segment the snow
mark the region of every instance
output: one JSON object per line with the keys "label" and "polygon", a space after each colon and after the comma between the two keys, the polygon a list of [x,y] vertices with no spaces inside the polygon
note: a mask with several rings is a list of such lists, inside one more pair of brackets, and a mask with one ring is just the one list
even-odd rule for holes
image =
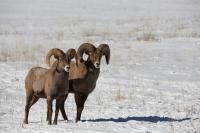
{"label": "snow", "polygon": [[[146,0],[105,0],[97,1],[87,0],[83,1],[79,0],[72,0],[68,1],[62,0],[55,1],[51,0],[36,0],[32,1],[20,0],[1,0],[0,5],[0,111],[0,132],[77,132],[84,133],[114,132],[112,133],[126,132],[167,133],[178,132],[182,133],[187,132],[200,132],[200,22],[200,2],[197,0],[157,0],[152,1]],[[76,107],[72,93],[70,94],[65,104],[65,108],[68,115],[69,121],[63,121],[60,114],[58,124],[49,126],[46,121],[46,101],[42,98],[31,108],[29,116],[29,125],[23,125],[25,100],[24,79],[28,71],[31,67],[38,66],[47,67],[44,63],[44,59],[45,55],[50,48],[56,47],[66,50],[72,47],[77,48],[82,42],[89,42],[93,43],[97,46],[101,43],[108,43],[111,49],[111,58],[110,65],[106,65],[104,58],[102,58],[101,71],[96,88],[89,96],[86,102],[81,122],[75,123],[76,111]]]}

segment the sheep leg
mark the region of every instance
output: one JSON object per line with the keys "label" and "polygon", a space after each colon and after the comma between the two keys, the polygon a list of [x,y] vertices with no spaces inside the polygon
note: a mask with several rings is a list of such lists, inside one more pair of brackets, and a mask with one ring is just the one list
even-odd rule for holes
{"label": "sheep leg", "polygon": [[88,95],[80,93],[75,93],[75,100],[77,108],[76,122],[80,121],[81,115],[84,108],[84,104],[88,96]]}
{"label": "sheep leg", "polygon": [[31,103],[32,97],[32,92],[30,95],[29,93],[26,97],[26,102],[25,109],[25,113],[24,124],[28,124],[28,117]]}
{"label": "sheep leg", "polygon": [[51,97],[47,97],[47,101],[48,115],[48,124],[51,125],[52,115],[52,103],[53,99]]}
{"label": "sheep leg", "polygon": [[50,120],[49,119],[49,111],[47,106],[47,114],[46,121]]}
{"label": "sheep leg", "polygon": [[57,125],[57,120],[60,106],[61,106],[62,101],[64,101],[64,97],[56,99],[56,108],[54,120],[53,124]]}
{"label": "sheep leg", "polygon": [[30,103],[30,109],[32,106],[33,105],[38,101],[39,97],[33,95],[33,96]]}
{"label": "sheep leg", "polygon": [[68,118],[65,111],[64,106],[66,98],[67,100],[68,95],[68,93],[65,97],[65,98],[61,103],[60,109],[62,116],[64,120],[68,120]]}

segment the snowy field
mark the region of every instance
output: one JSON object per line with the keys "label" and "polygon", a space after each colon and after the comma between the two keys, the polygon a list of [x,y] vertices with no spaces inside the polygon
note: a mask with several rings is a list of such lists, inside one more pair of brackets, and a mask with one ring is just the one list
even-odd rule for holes
{"label": "snowy field", "polygon": [[[30,1],[24,0],[0,0],[0,133],[12,132],[50,132],[101,133],[127,133],[131,132],[154,133],[200,133],[200,0],[101,0],[97,1],[91,0],[56,0],[34,0]],[[70,94],[65,104],[65,108],[68,115],[69,121],[63,121],[61,114],[59,117],[58,125],[49,126],[46,121],[46,100],[40,99],[30,110],[28,126],[23,124],[25,99],[24,80],[27,73],[30,68],[36,66],[48,67],[44,63],[44,59],[47,52],[50,48],[56,47],[66,50],[72,47],[77,48],[82,42],[91,42],[97,46],[101,43],[108,43],[111,49],[111,58],[110,65],[106,65],[104,58],[102,59],[101,72],[98,80],[96,89],[89,96],[86,102],[81,122],[75,123],[76,111],[76,106],[72,94]]]}

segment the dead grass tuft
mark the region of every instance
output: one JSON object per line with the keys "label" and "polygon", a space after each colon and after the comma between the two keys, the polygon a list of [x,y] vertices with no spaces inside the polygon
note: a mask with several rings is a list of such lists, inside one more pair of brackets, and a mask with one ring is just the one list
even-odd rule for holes
{"label": "dead grass tuft", "polygon": [[115,98],[116,101],[121,101],[125,99],[125,96],[121,93],[120,88],[117,92],[117,94]]}
{"label": "dead grass tuft", "polygon": [[156,37],[156,35],[151,32],[144,32],[141,36],[137,37],[136,40],[141,41],[150,41],[154,42],[155,41],[159,41],[158,37]]}

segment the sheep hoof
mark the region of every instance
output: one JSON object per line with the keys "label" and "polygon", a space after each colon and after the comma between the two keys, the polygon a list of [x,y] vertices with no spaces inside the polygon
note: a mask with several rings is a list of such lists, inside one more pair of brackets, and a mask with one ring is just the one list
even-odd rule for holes
{"label": "sheep hoof", "polygon": [[68,121],[68,117],[63,117],[65,118],[63,119]]}
{"label": "sheep hoof", "polygon": [[55,121],[52,123],[55,125],[57,125],[57,122]]}
{"label": "sheep hoof", "polygon": [[76,120],[76,124],[77,123],[81,120]]}
{"label": "sheep hoof", "polygon": [[23,123],[25,124],[28,124],[28,121],[26,120],[25,119]]}
{"label": "sheep hoof", "polygon": [[50,122],[48,122],[48,125],[52,125],[52,123]]}

